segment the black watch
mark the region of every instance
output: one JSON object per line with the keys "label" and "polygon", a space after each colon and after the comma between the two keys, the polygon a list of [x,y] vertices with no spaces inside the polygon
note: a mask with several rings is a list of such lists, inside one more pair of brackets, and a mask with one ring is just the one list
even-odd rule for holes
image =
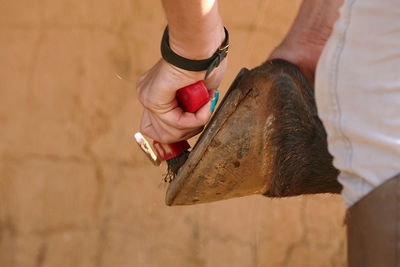
{"label": "black watch", "polygon": [[205,80],[213,70],[218,67],[220,63],[227,55],[229,47],[229,35],[227,30],[224,26],[225,36],[225,40],[217,50],[210,58],[201,60],[191,60],[180,56],[171,50],[169,43],[168,25],[165,30],[162,38],[161,47],[161,53],[163,58],[169,63],[175,66],[185,70],[192,71],[202,71],[207,70],[205,76]]}

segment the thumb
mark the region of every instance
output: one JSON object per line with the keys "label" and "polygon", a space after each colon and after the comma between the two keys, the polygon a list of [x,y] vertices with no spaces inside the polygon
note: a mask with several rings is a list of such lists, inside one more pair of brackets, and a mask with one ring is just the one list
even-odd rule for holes
{"label": "thumb", "polygon": [[196,111],[195,116],[197,120],[198,121],[203,125],[205,125],[208,121],[211,115],[211,101],[208,101],[207,103],[198,110]]}
{"label": "thumb", "polygon": [[227,58],[225,58],[216,69],[214,69],[206,80],[204,80],[204,84],[205,84],[208,90],[217,90],[221,82],[223,77],[226,70],[227,64]]}

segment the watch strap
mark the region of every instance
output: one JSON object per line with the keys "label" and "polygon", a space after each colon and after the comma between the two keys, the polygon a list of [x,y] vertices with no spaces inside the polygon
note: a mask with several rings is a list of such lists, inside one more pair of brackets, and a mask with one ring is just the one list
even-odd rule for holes
{"label": "watch strap", "polygon": [[207,70],[205,76],[205,80],[209,75],[223,60],[227,55],[229,47],[229,34],[226,28],[224,26],[225,36],[225,40],[217,50],[211,57],[207,59],[197,60],[193,60],[185,58],[177,54],[170,48],[169,42],[168,25],[165,30],[162,38],[161,47],[161,53],[163,58],[169,63],[175,66],[185,70],[192,71],[202,71]]}

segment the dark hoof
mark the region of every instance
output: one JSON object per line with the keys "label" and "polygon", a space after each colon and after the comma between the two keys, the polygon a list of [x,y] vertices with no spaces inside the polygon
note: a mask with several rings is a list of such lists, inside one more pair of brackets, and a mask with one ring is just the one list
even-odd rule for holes
{"label": "dark hoof", "polygon": [[168,188],[166,196],[166,205],[184,205],[209,202],[236,197],[258,194],[274,197],[280,197],[314,193],[338,193],[342,189],[337,180],[338,171],[332,166],[332,156],[327,152],[326,134],[317,113],[313,91],[304,76],[296,66],[283,60],[272,60],[250,71],[243,69],[229,89],[217,111],[203,132],[185,164],[180,168],[177,175]]}

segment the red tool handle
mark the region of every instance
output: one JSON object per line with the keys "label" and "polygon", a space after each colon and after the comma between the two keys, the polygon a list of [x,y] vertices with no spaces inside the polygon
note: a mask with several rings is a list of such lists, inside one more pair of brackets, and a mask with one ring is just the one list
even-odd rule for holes
{"label": "red tool handle", "polygon": [[[176,96],[179,106],[186,112],[195,112],[203,106],[209,101],[209,95],[207,89],[202,81],[198,81],[198,82],[182,88],[177,91]],[[189,144],[186,140],[178,142],[171,144],[161,144],[160,142],[153,140],[153,146],[160,160],[168,160],[174,158],[178,156],[185,151],[190,148]]]}

